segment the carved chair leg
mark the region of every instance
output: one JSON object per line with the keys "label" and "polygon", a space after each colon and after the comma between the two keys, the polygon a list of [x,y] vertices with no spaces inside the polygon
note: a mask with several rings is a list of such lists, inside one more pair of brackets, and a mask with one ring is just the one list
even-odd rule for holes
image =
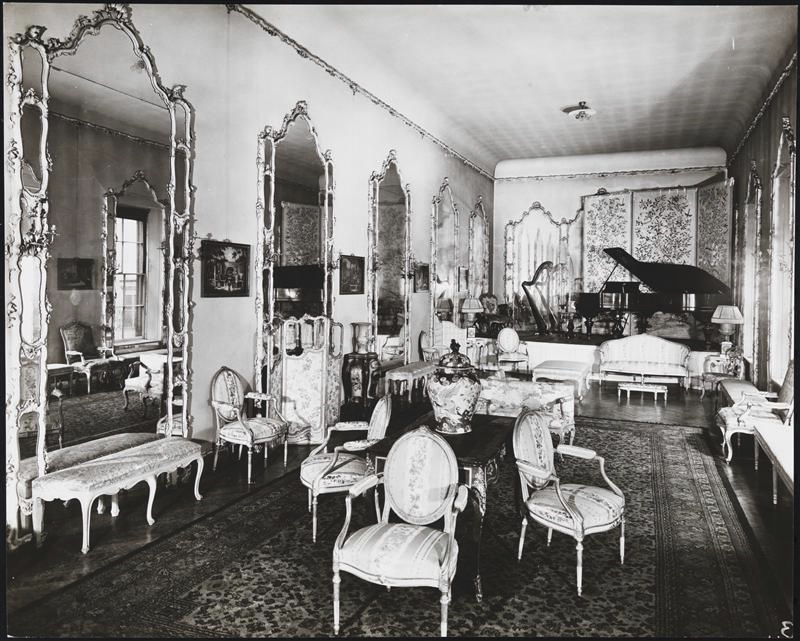
{"label": "carved chair leg", "polygon": [[726,431],[725,436],[725,442],[727,449],[727,453],[726,462],[729,463],[731,462],[733,453],[731,439],[732,434],[728,431]]}
{"label": "carved chair leg", "polygon": [[582,541],[579,540],[576,545],[577,561],[577,567],[576,571],[577,581],[577,593],[580,597],[582,593],[582,554],[583,548]]}
{"label": "carved chair leg", "polygon": [[340,622],[339,623],[340,615],[340,586],[341,580],[338,569],[334,569],[333,574],[333,596],[334,634],[338,634]]}
{"label": "carved chair leg", "polygon": [[253,447],[251,446],[247,448],[247,480],[248,484],[253,484],[252,477],[252,455]]}
{"label": "carved chair leg", "polygon": [[41,547],[44,539],[43,525],[44,517],[44,502],[40,499],[35,498],[32,503],[32,509],[33,529],[36,548]]}
{"label": "carved chair leg", "polygon": [[216,471],[217,464],[219,451],[221,445],[218,440],[215,440],[213,448],[214,450],[214,454],[212,467],[212,471]]}
{"label": "carved chair leg", "polygon": [[527,526],[527,519],[523,517],[522,522],[520,536],[518,548],[518,561],[521,560],[522,552],[524,543],[524,539]]}
{"label": "carved chair leg", "polygon": [[194,490],[195,497],[198,501],[202,499],[202,496],[199,491],[200,480],[204,466],[204,460],[202,456],[197,458],[197,466],[195,483]]}
{"label": "carved chair leg", "polygon": [[318,496],[314,494],[312,502],[312,542],[316,543],[317,527],[317,512]]}
{"label": "carved chair leg", "polygon": [[625,541],[625,521],[624,516],[621,518],[620,531],[620,539],[619,543],[620,547],[620,562],[622,566],[624,563]]}
{"label": "carved chair leg", "polygon": [[123,410],[127,411],[129,407],[129,399],[128,395],[130,391],[131,390],[125,389],[124,388],[123,393],[124,401]]}
{"label": "carved chair leg", "polygon": [[551,543],[553,530],[552,528],[548,528],[547,537],[547,546],[549,547]]}
{"label": "carved chair leg", "polygon": [[243,451],[243,447],[240,443],[238,446],[238,460],[241,460],[242,455]]}
{"label": "carved chair leg", "polygon": [[373,493],[374,503],[376,515],[376,521],[379,523],[381,520],[380,506],[379,505],[378,491],[377,487],[373,488]]}
{"label": "carved chair leg", "polygon": [[284,468],[286,468],[288,460],[288,438],[284,436],[284,453],[283,462]]}
{"label": "carved chair leg", "polygon": [[310,513],[312,510],[312,492],[310,488],[308,491],[308,512]]}
{"label": "carved chair leg", "polygon": [[447,637],[447,627],[448,605],[449,601],[448,592],[445,590],[441,590],[441,595],[440,599],[441,609],[440,634],[441,637]]}
{"label": "carved chair leg", "polygon": [[268,450],[269,448],[267,443],[264,443],[263,448],[264,452],[263,465],[265,471],[267,470],[268,456]]}
{"label": "carved chair leg", "polygon": [[90,545],[90,527],[92,499],[84,498],[80,500],[82,516],[82,524],[83,528],[82,535],[82,546],[81,550],[83,554],[89,553]]}
{"label": "carved chair leg", "polygon": [[149,492],[146,515],[147,521],[149,525],[153,525],[155,521],[152,516],[152,508],[155,496],[157,483],[155,475],[151,475],[145,479],[147,483],[149,488]]}

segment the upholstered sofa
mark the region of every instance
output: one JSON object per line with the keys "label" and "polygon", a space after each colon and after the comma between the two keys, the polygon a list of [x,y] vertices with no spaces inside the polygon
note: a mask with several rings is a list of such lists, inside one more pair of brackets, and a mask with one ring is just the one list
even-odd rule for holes
{"label": "upholstered sofa", "polygon": [[637,335],[609,340],[601,344],[599,350],[600,385],[609,373],[630,375],[642,378],[647,377],[676,377],[681,379],[684,387],[688,389],[689,381],[688,365],[690,350],[685,345],[647,334]]}

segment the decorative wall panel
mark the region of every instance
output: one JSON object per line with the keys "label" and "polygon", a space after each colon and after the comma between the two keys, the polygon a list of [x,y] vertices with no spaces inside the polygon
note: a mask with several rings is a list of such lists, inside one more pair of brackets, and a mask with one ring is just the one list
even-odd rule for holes
{"label": "decorative wall panel", "polygon": [[[620,247],[631,252],[631,192],[622,193],[586,196],[582,198],[584,214],[583,247],[583,273],[584,277],[583,292],[597,292],[616,265],[615,261],[602,251],[609,247]],[[620,267],[615,274],[615,280],[619,274],[621,281],[627,278],[627,271]]]}
{"label": "decorative wall panel", "polygon": [[681,189],[677,190],[658,190],[635,192],[633,202],[632,255],[640,261],[673,263],[694,265],[696,257],[696,189]]}
{"label": "decorative wall panel", "polygon": [[281,264],[286,265],[299,265],[320,264],[322,251],[321,234],[321,212],[319,206],[310,205],[287,202],[282,202],[281,251]]}
{"label": "decorative wall panel", "polygon": [[699,187],[697,191],[697,267],[705,270],[731,286],[731,187],[731,181],[723,181]]}

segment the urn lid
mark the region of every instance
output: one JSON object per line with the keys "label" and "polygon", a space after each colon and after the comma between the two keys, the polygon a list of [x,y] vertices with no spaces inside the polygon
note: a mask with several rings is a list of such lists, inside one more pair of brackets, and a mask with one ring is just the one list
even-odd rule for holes
{"label": "urn lid", "polygon": [[459,353],[460,345],[453,338],[450,345],[451,351],[442,356],[437,367],[449,371],[470,371],[474,370],[470,360],[466,355]]}

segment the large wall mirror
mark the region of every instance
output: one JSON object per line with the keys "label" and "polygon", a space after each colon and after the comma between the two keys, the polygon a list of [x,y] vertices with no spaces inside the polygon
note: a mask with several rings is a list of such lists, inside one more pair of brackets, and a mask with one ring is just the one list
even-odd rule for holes
{"label": "large wall mirror", "polygon": [[[458,322],[459,303],[466,295],[469,277],[470,256],[474,253],[469,242],[470,214],[461,212],[455,200],[448,178],[445,178],[432,201],[431,226],[431,286],[430,335],[434,336],[434,319]],[[459,284],[459,274],[462,280]]]}
{"label": "large wall mirror", "polygon": [[260,389],[263,371],[265,389],[269,389],[275,356],[280,340],[276,333],[282,320],[303,315],[333,317],[332,285],[333,200],[334,194],[333,167],[330,151],[322,152],[305,102],[301,100],[285,118],[280,128],[266,127],[259,136],[257,161],[259,178],[257,210],[258,225],[260,230],[256,247],[256,314],[260,324],[253,384]]}
{"label": "large wall mirror", "polygon": [[784,117],[782,121],[782,128],[775,162],[772,173],[772,190],[769,247],[768,283],[769,303],[769,336],[767,356],[768,370],[768,379],[780,384],[783,379],[789,360],[793,358],[794,338],[794,270],[795,266],[794,243],[795,217],[795,140],[789,118]]}
{"label": "large wall mirror", "polygon": [[[754,383],[758,383],[759,319],[759,297],[761,269],[761,254],[760,250],[762,215],[762,185],[755,161],[752,161],[748,177],[741,234],[744,242],[738,245],[741,256],[739,262],[738,300],[744,319],[742,335],[743,356],[751,362],[751,378]],[[749,301],[749,305],[745,306],[742,304]]]}
{"label": "large wall mirror", "polygon": [[369,187],[368,264],[368,303],[371,327],[370,350],[378,353],[381,361],[401,360],[407,364],[410,358],[409,311],[409,273],[411,269],[410,245],[411,225],[411,199],[409,186],[402,181],[393,149],[382,165],[381,171],[371,174]]}
{"label": "large wall mirror", "polygon": [[489,293],[489,273],[490,255],[489,226],[481,195],[479,197],[469,214],[468,244],[469,252],[469,290],[470,296],[478,298],[483,294]]}
{"label": "large wall mirror", "polygon": [[[36,460],[39,475],[48,472],[48,450],[122,433],[153,433],[160,416],[168,434],[190,435],[189,326],[190,281],[193,258],[192,201],[193,113],[180,85],[170,89],[163,86],[152,56],[132,24],[130,7],[115,4],[78,19],[71,34],[62,40],[44,37],[45,27],[35,26],[9,39],[9,161],[11,196],[5,218],[8,229],[6,258],[8,315],[6,383],[7,403],[7,530],[11,547],[21,542],[19,514],[30,514],[30,502],[16,493],[20,459]],[[141,352],[157,352],[163,362],[164,387],[155,416],[143,415],[141,406],[123,409],[122,385]],[[60,394],[57,410],[50,401]]]}

